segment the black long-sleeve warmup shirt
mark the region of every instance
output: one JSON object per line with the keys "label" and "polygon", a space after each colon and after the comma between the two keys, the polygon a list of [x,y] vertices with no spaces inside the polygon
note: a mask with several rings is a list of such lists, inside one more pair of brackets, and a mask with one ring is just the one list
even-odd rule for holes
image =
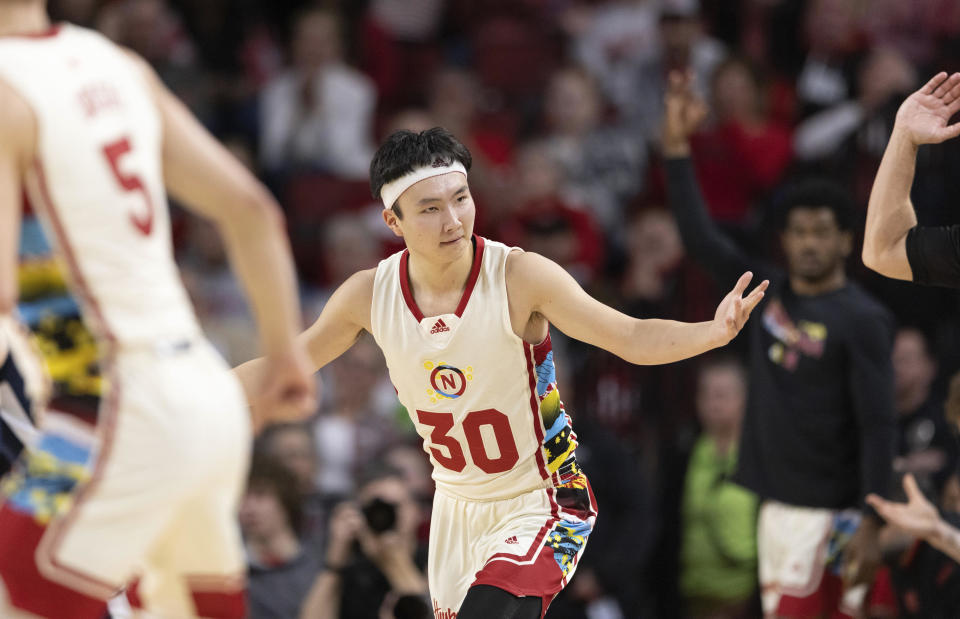
{"label": "black long-sleeve warmup shirt", "polygon": [[738,470],[734,480],[763,497],[798,506],[837,509],[863,506],[862,499],[869,491],[884,495],[889,485],[896,438],[893,404],[893,373],[891,359],[893,320],[889,312],[853,282],[821,295],[797,295],[791,288],[786,274],[777,268],[756,264],[712,223],[708,215],[689,159],[668,159],[666,165],[669,200],[689,254],[729,290],[744,270],[754,271],[754,283],[769,278],[771,286],[745,328],[749,351],[750,389],[742,431]]}
{"label": "black long-sleeve warmup shirt", "polygon": [[909,231],[906,240],[907,257],[912,270],[914,282],[918,284],[960,288],[960,226],[956,225],[948,227],[915,227]]}

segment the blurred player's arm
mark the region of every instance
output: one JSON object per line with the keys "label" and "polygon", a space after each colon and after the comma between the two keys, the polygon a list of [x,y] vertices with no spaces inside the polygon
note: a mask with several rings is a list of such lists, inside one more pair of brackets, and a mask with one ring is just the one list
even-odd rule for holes
{"label": "blurred player's arm", "polygon": [[867,267],[888,277],[921,283],[960,287],[960,247],[957,243],[958,230],[918,228],[910,193],[915,173],[916,156],[920,145],[938,143],[960,135],[960,123],[948,125],[949,119],[960,110],[960,72],[950,75],[940,73],[905,100],[898,111],[895,125],[873,185],[869,199],[862,258]]}
{"label": "blurred player's arm", "polygon": [[[896,425],[894,408],[892,353],[893,327],[890,317],[875,311],[870,315],[859,316],[848,326],[848,356],[850,360],[849,387],[858,424],[860,448],[861,496],[864,500],[868,495],[888,495],[896,444]],[[844,575],[848,582],[855,584],[872,582],[875,571],[881,560],[878,538],[881,522],[868,503],[864,503],[864,517],[848,548],[848,572]]]}
{"label": "blurred player's arm", "polygon": [[[371,332],[370,313],[372,303],[375,268],[356,273],[345,281],[333,294],[324,307],[316,321],[296,339],[307,350],[309,370],[315,372],[348,350],[364,330]],[[244,388],[248,401],[255,411],[261,406],[262,393],[260,388],[266,368],[264,358],[259,358],[247,362],[234,369]]]}
{"label": "blurred player's arm", "polygon": [[670,363],[691,357],[726,344],[742,329],[753,309],[762,298],[768,282],[764,281],[745,297],[743,296],[752,277],[750,273],[743,273],[732,291],[723,298],[712,321],[689,323],[668,320],[632,318],[598,301],[585,292],[569,273],[549,259],[531,252],[513,252],[508,259],[506,276],[510,304],[525,317],[538,312],[568,336],[604,349],[632,363],[646,365]]}
{"label": "blurred player's arm", "polygon": [[665,98],[662,144],[667,185],[667,200],[676,220],[686,251],[724,287],[731,286],[748,267],[750,260],[742,250],[716,226],[710,217],[690,157],[690,138],[707,115],[707,107],[692,90],[692,75],[675,72],[670,73],[668,91]]}
{"label": "blurred player's arm", "polygon": [[28,104],[6,84],[0,81],[0,314],[12,314],[18,300],[18,253],[23,190],[22,178],[33,156],[36,136],[36,121]]}
{"label": "blurred player's arm", "polygon": [[912,474],[906,474],[903,480],[903,485],[908,501],[904,503],[895,503],[875,495],[868,496],[867,500],[873,507],[887,522],[916,537],[924,540],[956,561],[960,563],[960,531],[947,522],[940,516],[936,507],[923,495]]}
{"label": "blurred player's arm", "polygon": [[301,327],[295,274],[281,210],[264,186],[237,160],[203,128],[182,103],[166,89],[146,62],[131,53],[130,58],[138,65],[152,92],[162,120],[164,181],[171,195],[192,211],[212,220],[223,237],[231,264],[242,281],[254,311],[263,350],[268,358],[265,389],[272,404],[270,414],[278,419],[296,419],[313,410],[313,393],[305,352],[294,340]]}

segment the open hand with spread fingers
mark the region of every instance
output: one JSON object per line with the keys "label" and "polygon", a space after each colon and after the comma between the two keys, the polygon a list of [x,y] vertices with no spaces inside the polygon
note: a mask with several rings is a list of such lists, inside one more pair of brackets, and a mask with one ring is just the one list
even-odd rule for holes
{"label": "open hand with spread fingers", "polygon": [[942,72],[936,75],[920,89],[909,96],[901,105],[898,111],[894,131],[904,132],[914,145],[939,143],[960,135],[960,122],[948,124],[952,116],[960,111],[960,73],[949,74]]}
{"label": "open hand with spread fingers", "polygon": [[867,495],[866,501],[889,523],[918,538],[928,540],[935,534],[940,518],[937,508],[924,496],[912,474],[906,474],[903,480],[903,485],[908,501],[904,503],[898,503],[887,500],[874,494]]}
{"label": "open hand with spread fingers", "polygon": [[753,273],[748,271],[741,276],[733,289],[726,295],[717,308],[713,322],[716,338],[720,345],[724,345],[734,338],[746,323],[752,311],[762,299],[769,284],[769,280],[765,280],[757,286],[746,297],[742,297],[753,277]]}

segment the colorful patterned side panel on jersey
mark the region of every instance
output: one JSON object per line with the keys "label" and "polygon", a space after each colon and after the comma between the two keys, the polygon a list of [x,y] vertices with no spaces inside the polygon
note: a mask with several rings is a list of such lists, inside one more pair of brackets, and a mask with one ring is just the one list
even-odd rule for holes
{"label": "colorful patterned side panel on jersey", "polygon": [[34,447],[26,450],[0,488],[0,578],[13,606],[34,616],[49,617],[65,617],[65,609],[70,609],[69,616],[79,619],[95,619],[105,616],[106,602],[55,582],[40,573],[36,558],[38,548],[52,518],[67,511],[72,503],[72,493],[77,484],[88,481],[90,473],[91,448],[85,444],[58,434],[45,433]]}
{"label": "colorful patterned side panel on jersey", "polygon": [[89,447],[57,434],[47,433],[40,440],[36,448],[28,451],[16,469],[4,482],[1,488],[6,507],[30,516],[40,525],[46,525],[54,516],[65,512],[71,504],[73,490],[78,484],[89,480],[91,451]]}
{"label": "colorful patterned side panel on jersey", "polygon": [[578,465],[575,456],[577,438],[558,392],[551,339],[549,333],[544,341],[533,348],[537,383],[536,387],[540,405],[540,410],[545,429],[545,435],[543,446],[547,468],[558,488],[572,488],[587,491],[585,478]]}
{"label": "colorful patterned side panel on jersey", "polygon": [[593,504],[587,479],[577,463],[575,452],[578,443],[571,421],[559,396],[551,340],[548,332],[546,339],[534,348],[534,360],[540,409],[546,431],[543,446],[548,469],[556,485],[556,498],[563,516],[553,527],[545,539],[544,546],[553,550],[553,556],[566,578],[584,546],[592,528],[596,513]]}
{"label": "colorful patterned side panel on jersey", "polygon": [[592,529],[592,523],[588,521],[565,520],[556,524],[546,539],[545,546],[552,548],[554,558],[566,578],[575,564],[580,552],[584,546]]}

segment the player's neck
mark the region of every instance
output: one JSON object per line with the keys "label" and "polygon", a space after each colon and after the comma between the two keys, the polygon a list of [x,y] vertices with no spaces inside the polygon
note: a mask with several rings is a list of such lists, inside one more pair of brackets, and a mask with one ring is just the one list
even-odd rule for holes
{"label": "player's neck", "polygon": [[0,36],[23,35],[37,34],[46,31],[50,26],[50,21],[46,11],[45,3],[40,0],[29,1],[0,2]]}
{"label": "player's neck", "polygon": [[431,296],[439,296],[461,292],[465,286],[473,263],[474,249],[472,243],[456,260],[446,263],[440,263],[432,262],[418,255],[411,253],[409,264],[409,278],[416,298],[418,291]]}
{"label": "player's neck", "polygon": [[824,294],[842,288],[846,283],[845,269],[841,266],[823,278],[816,280],[811,280],[799,277],[795,275],[790,275],[790,284],[794,293],[804,296],[814,296]]}

